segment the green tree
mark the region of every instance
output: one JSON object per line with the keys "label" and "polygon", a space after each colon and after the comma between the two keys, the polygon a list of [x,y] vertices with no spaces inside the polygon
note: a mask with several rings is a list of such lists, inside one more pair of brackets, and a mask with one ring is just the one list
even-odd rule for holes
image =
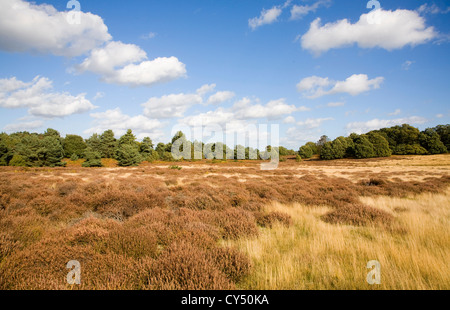
{"label": "green tree", "polygon": [[354,145],[355,157],[359,159],[376,157],[375,156],[375,152],[373,144],[370,141],[367,136],[368,135],[359,135],[354,141]]}
{"label": "green tree", "polygon": [[322,146],[320,155],[321,159],[328,160],[340,159],[344,158],[344,157],[346,153],[346,147],[347,145],[344,137],[340,137],[331,142],[327,142]]}
{"label": "green tree", "polygon": [[375,154],[375,157],[388,157],[392,155],[392,152],[389,146],[389,144],[385,137],[384,138],[381,134],[374,132],[370,132],[366,135],[371,143],[372,143]]}
{"label": "green tree", "polygon": [[313,142],[309,142],[305,144],[305,146],[309,146],[313,152],[313,155],[317,155],[319,154],[317,144]]}
{"label": "green tree", "polygon": [[81,136],[75,135],[66,135],[66,137],[63,141],[63,146],[64,152],[66,157],[70,158],[74,154],[78,157],[82,157],[87,147],[87,146],[84,140]]}
{"label": "green tree", "polygon": [[150,154],[153,149],[153,144],[152,140],[148,137],[145,137],[140,145],[139,150],[141,154],[145,157],[146,157]]}
{"label": "green tree", "polygon": [[116,152],[116,158],[118,161],[119,166],[125,166],[123,167],[132,166],[136,166],[140,164],[143,159],[139,151],[139,145],[136,140],[136,138],[132,132],[132,130],[128,130],[126,134],[119,139],[118,148]]}
{"label": "green tree", "polygon": [[100,137],[100,153],[101,151],[102,158],[114,158],[116,154],[118,143],[112,130],[106,130]]}
{"label": "green tree", "polygon": [[305,145],[301,147],[300,148],[298,154],[300,155],[302,159],[307,159],[312,157],[314,153],[313,149],[309,146],[311,145]]}
{"label": "green tree", "polygon": [[427,129],[420,133],[419,137],[420,145],[427,150],[429,154],[440,154],[447,153],[447,149],[443,142],[440,139],[440,135],[434,130],[430,128]]}
{"label": "green tree", "polygon": [[10,150],[6,142],[4,141],[0,138],[0,166],[7,166],[12,158],[13,156],[13,154],[12,150]]}
{"label": "green tree", "polygon": [[83,162],[82,166],[85,167],[102,167],[101,154],[100,152],[88,147],[83,155],[84,158],[86,159],[85,162]]}
{"label": "green tree", "polygon": [[91,137],[86,140],[86,145],[93,150],[100,152],[101,148],[101,141],[100,136],[96,133],[94,133]]}
{"label": "green tree", "polygon": [[27,166],[27,162],[25,160],[22,156],[18,154],[14,154],[12,158],[9,162],[9,164],[10,166],[23,167]]}
{"label": "green tree", "polygon": [[448,125],[438,125],[437,127],[433,128],[439,135],[440,136],[440,140],[443,142],[449,152],[450,150],[450,124],[446,124]]}
{"label": "green tree", "polygon": [[37,152],[41,165],[50,167],[63,166],[66,164],[61,161],[64,157],[64,150],[61,143],[60,139],[53,135],[49,135],[44,137],[41,141],[41,145]]}
{"label": "green tree", "polygon": [[395,147],[393,153],[397,155],[425,155],[429,152],[427,150],[418,144],[408,145],[410,144],[400,144]]}

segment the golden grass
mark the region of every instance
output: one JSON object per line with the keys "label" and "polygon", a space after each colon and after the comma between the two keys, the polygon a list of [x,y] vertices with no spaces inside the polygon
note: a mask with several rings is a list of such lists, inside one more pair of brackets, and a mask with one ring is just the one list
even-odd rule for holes
{"label": "golden grass", "polygon": [[[249,256],[254,266],[252,273],[239,283],[241,289],[288,289],[407,289],[429,290],[450,288],[450,189],[443,194],[432,194],[428,193],[409,198],[369,197],[361,198],[365,204],[390,212],[395,218],[394,226],[387,228],[381,225],[361,227],[328,224],[320,220],[321,215],[329,211],[327,207],[306,207],[299,204],[283,205],[275,202],[266,208],[271,211],[280,211],[291,215],[294,224],[290,227],[275,225],[270,229],[263,229],[258,238],[243,238],[236,241],[229,240],[224,243],[228,246],[235,246]],[[369,285],[366,280],[369,270],[365,267],[370,260],[378,260],[381,265],[381,285]]]}

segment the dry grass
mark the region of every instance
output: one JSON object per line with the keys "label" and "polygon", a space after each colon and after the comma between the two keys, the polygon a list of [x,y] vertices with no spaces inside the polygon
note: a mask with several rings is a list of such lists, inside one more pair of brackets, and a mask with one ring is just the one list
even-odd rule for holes
{"label": "dry grass", "polygon": [[[375,208],[379,208],[391,214],[395,219],[395,224],[388,228],[378,225],[371,225],[363,227],[326,224],[319,219],[328,211],[328,207],[311,208],[299,204],[287,205],[276,203],[270,205],[267,210],[288,213],[293,218],[293,226],[289,227],[277,225],[270,229],[266,229],[256,238],[244,238],[237,241],[224,242],[227,246],[236,246],[244,251],[255,264],[254,271],[240,284],[240,288],[248,289],[391,289],[446,290],[450,288],[450,269],[448,262],[450,255],[450,189],[444,194],[434,194],[428,193],[408,198],[372,197],[361,198],[363,202]],[[369,270],[365,267],[370,260],[378,260],[381,265],[381,285],[370,286],[365,280]]]}
{"label": "dry grass", "polygon": [[[74,287],[80,289],[232,289],[237,287],[254,288],[365,288],[365,263],[376,258],[389,273],[384,273],[382,288],[448,288],[448,272],[438,274],[438,270],[447,270],[442,257],[448,254],[448,199],[442,196],[450,184],[446,156],[426,157],[405,157],[381,160],[324,162],[306,161],[299,163],[287,159],[276,171],[261,171],[256,162],[208,162],[176,163],[181,169],[170,169],[168,164],[144,164],[139,167],[127,168],[114,167],[115,162],[105,162],[106,168],[82,168],[74,165],[61,169],[0,167],[0,289],[74,289],[65,282],[67,271],[65,267],[69,260],[79,260],[82,266],[82,285]],[[393,162],[408,163],[412,166],[389,172]],[[417,170],[417,163],[434,165],[430,171]],[[425,204],[432,202],[441,203],[442,209]],[[407,200],[412,195],[423,195],[415,200]],[[339,175],[332,175],[337,166],[341,169]],[[400,278],[407,275],[409,280],[398,282]]]}

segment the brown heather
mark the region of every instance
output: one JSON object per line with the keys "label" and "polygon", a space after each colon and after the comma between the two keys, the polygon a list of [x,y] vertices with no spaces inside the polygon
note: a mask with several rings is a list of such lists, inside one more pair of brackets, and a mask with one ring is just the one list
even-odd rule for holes
{"label": "brown heather", "polygon": [[[402,212],[400,206],[394,211],[364,203],[364,199],[373,199],[384,196],[399,199],[415,195],[444,193],[450,184],[447,164],[449,156],[418,157],[418,165],[411,165],[411,157],[356,161],[348,160],[325,162],[311,160],[298,163],[291,159],[281,163],[279,169],[272,171],[261,171],[255,162],[243,162],[213,163],[209,161],[178,163],[182,170],[169,169],[167,164],[145,164],[136,168],[117,168],[110,162],[107,168],[83,168],[73,165],[64,169],[0,167],[0,289],[233,289],[246,286],[261,267],[243,245],[249,240],[258,240],[262,234],[281,229],[285,232],[297,230],[301,217],[294,218],[295,212],[285,208],[267,208],[272,204],[301,206],[326,211],[316,217],[324,224],[336,227],[371,227],[385,233],[405,233],[395,212]],[[71,260],[79,260],[82,268],[82,285],[72,287],[66,283],[66,264]],[[433,158],[430,165],[422,159]],[[435,158],[439,159],[442,165],[437,167]]]}

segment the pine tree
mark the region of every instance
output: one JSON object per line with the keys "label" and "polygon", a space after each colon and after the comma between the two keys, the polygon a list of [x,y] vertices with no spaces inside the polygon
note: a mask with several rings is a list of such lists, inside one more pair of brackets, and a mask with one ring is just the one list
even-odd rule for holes
{"label": "pine tree", "polygon": [[117,141],[112,130],[106,130],[100,137],[100,152],[102,156],[102,158],[114,158],[116,154],[117,148]]}

